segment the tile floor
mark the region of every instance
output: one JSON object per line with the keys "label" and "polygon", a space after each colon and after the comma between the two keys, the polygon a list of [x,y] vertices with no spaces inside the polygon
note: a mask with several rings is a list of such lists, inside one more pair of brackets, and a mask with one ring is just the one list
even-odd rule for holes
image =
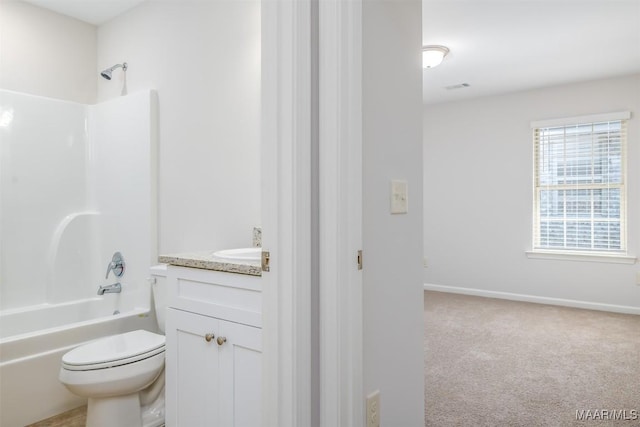
{"label": "tile floor", "polygon": [[81,407],[77,408],[44,420],[37,422],[25,427],[85,427],[86,421],[86,405]]}

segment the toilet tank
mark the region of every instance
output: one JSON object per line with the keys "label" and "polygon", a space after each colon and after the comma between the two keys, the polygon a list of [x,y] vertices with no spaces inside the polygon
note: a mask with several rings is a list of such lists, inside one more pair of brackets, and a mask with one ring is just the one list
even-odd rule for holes
{"label": "toilet tank", "polygon": [[160,264],[150,267],[150,274],[153,298],[158,326],[161,332],[165,333],[165,322],[167,302],[167,264]]}

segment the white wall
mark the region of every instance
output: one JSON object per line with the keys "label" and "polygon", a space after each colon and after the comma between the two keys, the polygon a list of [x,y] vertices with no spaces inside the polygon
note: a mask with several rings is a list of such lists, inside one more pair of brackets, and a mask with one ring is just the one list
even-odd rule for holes
{"label": "white wall", "polygon": [[[147,2],[100,27],[98,33],[98,69],[102,70],[116,63],[127,62],[126,85],[130,94],[142,88],[156,88],[159,100],[159,252],[166,253],[250,246],[253,226],[260,225],[260,1],[188,1]],[[101,79],[98,86],[98,99],[103,100],[120,95],[124,83],[122,70],[115,70],[111,82]]]}
{"label": "white wall", "polygon": [[529,259],[524,254],[532,246],[532,140],[531,121],[607,112],[630,110],[632,114],[628,130],[628,248],[630,254],[640,255],[640,144],[640,75],[636,75],[430,106],[424,109],[424,250],[429,266],[423,271],[426,284],[450,286],[452,291],[469,288],[468,292],[490,295],[496,291],[533,297],[580,301],[595,308],[631,310],[640,308],[640,286],[635,285],[638,266],[587,262]]}
{"label": "white wall", "polygon": [[89,104],[95,102],[97,91],[97,81],[95,73],[96,55],[96,26],[16,0],[1,0],[0,5],[0,88],[26,93]]}
{"label": "white wall", "polygon": [[[363,103],[363,243],[364,265],[363,273],[364,311],[364,390],[366,395],[378,389],[381,394],[381,426],[422,426],[424,417],[423,335],[422,244],[422,184],[421,105],[421,1],[392,1],[364,0],[363,5]],[[408,180],[409,196],[409,210],[407,215],[391,215],[389,211],[390,197],[390,182],[393,178]]]}

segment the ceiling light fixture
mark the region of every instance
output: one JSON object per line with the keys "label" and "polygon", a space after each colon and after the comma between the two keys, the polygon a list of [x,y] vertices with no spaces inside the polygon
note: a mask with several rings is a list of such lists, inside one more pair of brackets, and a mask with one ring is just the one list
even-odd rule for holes
{"label": "ceiling light fixture", "polygon": [[423,47],[422,51],[423,59],[423,68],[433,68],[439,65],[443,60],[446,55],[450,52],[448,48],[444,46],[438,45],[428,45]]}

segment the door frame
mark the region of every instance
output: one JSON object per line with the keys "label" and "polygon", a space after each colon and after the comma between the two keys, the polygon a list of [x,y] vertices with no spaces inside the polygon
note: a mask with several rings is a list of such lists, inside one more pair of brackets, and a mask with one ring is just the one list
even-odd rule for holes
{"label": "door frame", "polygon": [[358,251],[362,249],[362,16],[362,3],[358,0],[320,0],[319,5],[319,125],[320,132],[319,155],[320,196],[319,201],[320,247],[320,427],[360,427],[364,424],[363,371],[363,303],[362,272],[358,267]]}
{"label": "door frame", "polygon": [[262,105],[261,144],[262,167],[261,174],[262,238],[263,250],[270,253],[270,271],[262,274],[263,361],[262,366],[262,426],[294,427],[311,425],[311,253],[311,172],[311,126],[310,3],[306,1],[261,0],[261,31],[262,55],[261,68]]}
{"label": "door frame", "polygon": [[[361,48],[362,26],[361,0],[262,0],[262,141],[262,204],[263,248],[270,253],[270,270],[262,275],[263,315],[262,415],[264,427],[330,426],[361,427],[364,421],[362,332],[362,274],[357,267],[357,252],[362,246],[362,177]],[[312,328],[318,328],[319,346],[319,373],[311,366]],[[319,301],[312,301],[312,271],[315,262],[319,272]],[[312,215],[318,214],[319,240],[312,237]],[[318,187],[313,187],[312,164],[318,164]],[[312,132],[318,132],[318,150],[314,153]],[[312,319],[312,303],[319,306],[318,319]],[[319,388],[319,397],[313,398],[312,385],[315,381]],[[318,131],[314,131],[312,115],[317,110]],[[319,420],[314,419],[312,409],[319,404]],[[313,244],[317,245],[318,259],[312,260]],[[318,201],[318,212],[311,212],[314,199]],[[317,100],[313,94],[314,84],[319,90]],[[317,55],[319,63],[316,68],[312,55]]]}

